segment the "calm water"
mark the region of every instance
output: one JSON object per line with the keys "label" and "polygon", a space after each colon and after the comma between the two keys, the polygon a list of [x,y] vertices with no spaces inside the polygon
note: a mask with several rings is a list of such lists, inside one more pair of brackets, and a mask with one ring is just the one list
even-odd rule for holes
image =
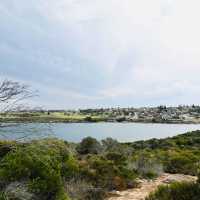
{"label": "calm water", "polygon": [[0,137],[5,139],[10,139],[23,138],[24,135],[29,137],[36,138],[49,134],[52,136],[60,138],[68,141],[75,142],[79,142],[83,138],[89,136],[95,137],[99,140],[109,137],[115,138],[119,141],[124,142],[128,142],[153,138],[163,138],[167,137],[172,136],[194,130],[200,130],[200,125],[182,124],[155,124],[133,123],[67,123],[45,124],[35,123],[33,124],[22,124],[15,126],[3,128],[0,129]]}

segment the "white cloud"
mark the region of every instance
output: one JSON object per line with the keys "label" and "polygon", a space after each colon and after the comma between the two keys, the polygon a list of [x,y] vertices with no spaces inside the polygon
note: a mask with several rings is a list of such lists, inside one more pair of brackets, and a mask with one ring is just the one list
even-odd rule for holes
{"label": "white cloud", "polygon": [[[69,82],[73,79],[79,90],[68,94],[70,95],[72,105],[74,100],[73,97],[77,100],[76,104],[82,106],[84,101],[97,101],[98,104],[108,105],[114,102],[123,105],[125,100],[131,104],[133,101],[138,104],[151,101],[156,104],[161,102],[173,104],[198,102],[200,99],[199,77],[200,69],[200,30],[199,21],[200,15],[199,11],[200,3],[198,0],[142,0],[138,1],[134,0],[61,0],[55,1],[51,0],[47,2],[41,0],[26,2],[28,1],[8,1],[0,4],[7,12],[18,20],[14,21],[22,26],[32,27],[26,35],[30,35],[33,30],[33,35],[28,39],[41,37],[43,48],[39,51],[39,46],[33,45],[34,48],[28,57],[37,60],[38,65],[45,66],[50,69],[60,73],[64,77],[69,73]],[[63,91],[58,93],[64,98],[68,98],[62,92],[66,90],[73,91],[73,88],[63,83],[54,87],[54,91]],[[0,47],[0,51],[7,51],[7,54],[14,54],[13,50],[6,45]],[[46,80],[52,80],[56,77],[46,77]],[[79,75],[74,75],[79,70]],[[27,46],[27,42],[23,45]]]}

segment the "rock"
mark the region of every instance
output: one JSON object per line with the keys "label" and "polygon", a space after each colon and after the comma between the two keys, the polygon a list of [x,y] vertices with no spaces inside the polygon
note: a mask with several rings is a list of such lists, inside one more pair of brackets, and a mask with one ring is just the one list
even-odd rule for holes
{"label": "rock", "polygon": [[18,182],[15,182],[11,183],[6,187],[5,192],[6,195],[9,200],[34,200],[36,199],[34,194],[33,194],[29,192],[26,184],[24,183]]}
{"label": "rock", "polygon": [[120,192],[118,191],[111,191],[108,193],[112,196],[120,196]]}
{"label": "rock", "polygon": [[174,182],[175,182],[175,180],[169,179],[164,179],[166,180],[161,181],[166,184],[170,184]]}

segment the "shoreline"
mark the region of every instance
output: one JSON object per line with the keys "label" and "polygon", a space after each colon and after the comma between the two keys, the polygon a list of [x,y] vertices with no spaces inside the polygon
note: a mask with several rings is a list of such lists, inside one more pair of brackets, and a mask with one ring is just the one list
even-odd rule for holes
{"label": "shoreline", "polygon": [[123,124],[124,123],[133,123],[152,124],[181,124],[185,125],[190,124],[200,124],[200,121],[162,121],[158,121],[140,120],[131,121],[125,120],[126,121],[108,120],[99,119],[97,120],[88,120],[80,119],[82,120],[74,119],[68,119],[50,118],[12,118],[0,118],[0,123],[38,123],[76,123],[119,123]]}

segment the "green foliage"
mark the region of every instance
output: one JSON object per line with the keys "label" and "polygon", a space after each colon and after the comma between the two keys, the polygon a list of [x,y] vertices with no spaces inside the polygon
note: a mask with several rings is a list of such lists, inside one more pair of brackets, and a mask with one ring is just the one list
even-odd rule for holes
{"label": "green foliage", "polygon": [[153,139],[145,141],[140,141],[132,143],[128,143],[127,146],[128,145],[134,149],[134,156],[137,156],[143,151],[149,152],[149,154],[157,159],[157,162],[161,163],[163,166],[164,171],[170,173],[180,173],[193,175],[197,175],[197,171],[199,167],[200,153],[200,131],[195,131],[176,136],[171,138],[161,139]]}
{"label": "green foliage", "polygon": [[93,122],[93,120],[91,116],[87,116],[83,119],[88,122]]}
{"label": "green foliage", "polygon": [[122,146],[118,141],[111,138],[107,138],[103,140],[102,139],[102,143],[104,151],[109,152],[119,152],[122,148]]}
{"label": "green foliage", "polygon": [[[125,164],[123,163],[119,163],[112,160],[110,160],[103,156],[99,156],[97,155],[95,156],[89,157],[86,163],[86,159],[83,166],[81,167],[83,176],[87,177],[87,179],[93,183],[96,187],[105,188],[109,190],[118,189],[118,190],[125,189],[129,186],[131,182],[134,182],[136,176],[134,172],[134,171],[127,169]],[[121,180],[119,181],[123,184],[116,184],[116,180]]]}
{"label": "green foliage", "polygon": [[125,165],[127,160],[126,158],[122,153],[118,152],[109,152],[106,154],[106,158],[109,160],[113,161],[115,165]]}
{"label": "green foliage", "polygon": [[154,193],[150,194],[150,196],[145,200],[199,200],[200,198],[200,185],[195,183],[173,183],[173,184],[165,186],[160,186]]}
{"label": "green foliage", "polygon": [[57,194],[56,192],[55,200],[70,200],[70,199],[66,193],[65,194],[64,188],[60,188],[60,190],[58,190]]}
{"label": "green foliage", "polygon": [[124,158],[127,159],[133,155],[133,148],[130,146],[124,143],[120,143],[116,140],[111,138],[107,138],[101,141],[102,143],[103,152],[104,154],[111,153],[120,154],[121,156],[122,161]]}
{"label": "green foliage", "polygon": [[108,187],[112,187],[112,179],[118,172],[119,174],[119,169],[115,166],[113,162],[106,159],[102,157],[98,156],[94,156],[88,159],[88,167],[86,172],[85,170],[85,172],[89,178],[93,183],[95,185],[98,187],[102,187],[106,188]]}
{"label": "green foliage", "polygon": [[15,142],[7,141],[0,141],[0,159],[3,157],[13,149],[16,148],[16,143]]}
{"label": "green foliage", "polygon": [[122,122],[126,121],[126,118],[124,117],[117,117],[116,120],[118,122]]}
{"label": "green foliage", "polygon": [[148,200],[199,200],[200,198],[200,185],[199,181],[200,179],[200,175],[198,175],[198,180],[195,184],[195,182],[176,182],[169,185],[167,185],[159,186],[157,190],[149,195],[150,196],[145,199]]}
{"label": "green foliage", "polygon": [[185,154],[181,152],[178,153],[172,154],[171,154],[166,163],[166,167],[165,170],[166,172],[175,173],[181,173],[185,174],[196,175],[197,173],[197,166],[196,164],[199,160],[198,156],[197,158],[192,154],[188,152]]}
{"label": "green foliage", "polygon": [[78,146],[77,149],[78,153],[83,154],[98,154],[102,149],[101,145],[96,139],[91,137],[86,137],[88,138],[84,138]]}
{"label": "green foliage", "polygon": [[99,116],[86,116],[84,119],[84,121],[89,122],[101,122],[106,120],[106,118]]}
{"label": "green foliage", "polygon": [[[111,138],[107,138],[100,143],[96,139],[89,137],[82,140],[80,144],[71,144],[55,139],[46,139],[27,143],[5,142],[0,141],[0,200],[7,200],[5,192],[7,186],[14,182],[24,183],[27,187],[27,191],[34,195],[38,195],[41,199],[58,200],[89,200],[103,200],[105,196],[105,192],[113,189],[122,190],[135,186],[137,176],[138,177],[153,179],[164,171],[172,173],[182,173],[194,175],[198,174],[200,155],[200,131],[184,134],[175,137],[160,140],[156,139],[131,143],[120,143]],[[199,184],[182,183],[182,184],[175,183],[170,186],[160,187],[157,192],[151,194],[148,200],[173,200],[174,196],[178,197],[176,200],[198,200],[192,197],[199,195]],[[183,199],[184,189],[188,192]]]}
{"label": "green foliage", "polygon": [[195,149],[200,148],[200,130],[195,131],[182,134],[178,135],[171,138],[159,139],[152,139],[145,141],[138,141],[131,144],[133,148],[138,150],[141,149],[152,149],[150,150],[157,149],[169,149],[173,148],[188,149]]}
{"label": "green foliage", "polygon": [[2,160],[0,164],[0,179],[5,182],[13,182],[18,180],[27,179],[30,190],[36,193],[41,194],[47,197],[57,195],[63,187],[62,175],[68,177],[72,175],[78,169],[72,156],[68,150],[66,145],[61,140],[44,140],[31,143],[23,147],[18,147],[13,151],[8,153]]}
{"label": "green foliage", "polygon": [[5,192],[0,192],[0,200],[8,200],[7,196]]}

